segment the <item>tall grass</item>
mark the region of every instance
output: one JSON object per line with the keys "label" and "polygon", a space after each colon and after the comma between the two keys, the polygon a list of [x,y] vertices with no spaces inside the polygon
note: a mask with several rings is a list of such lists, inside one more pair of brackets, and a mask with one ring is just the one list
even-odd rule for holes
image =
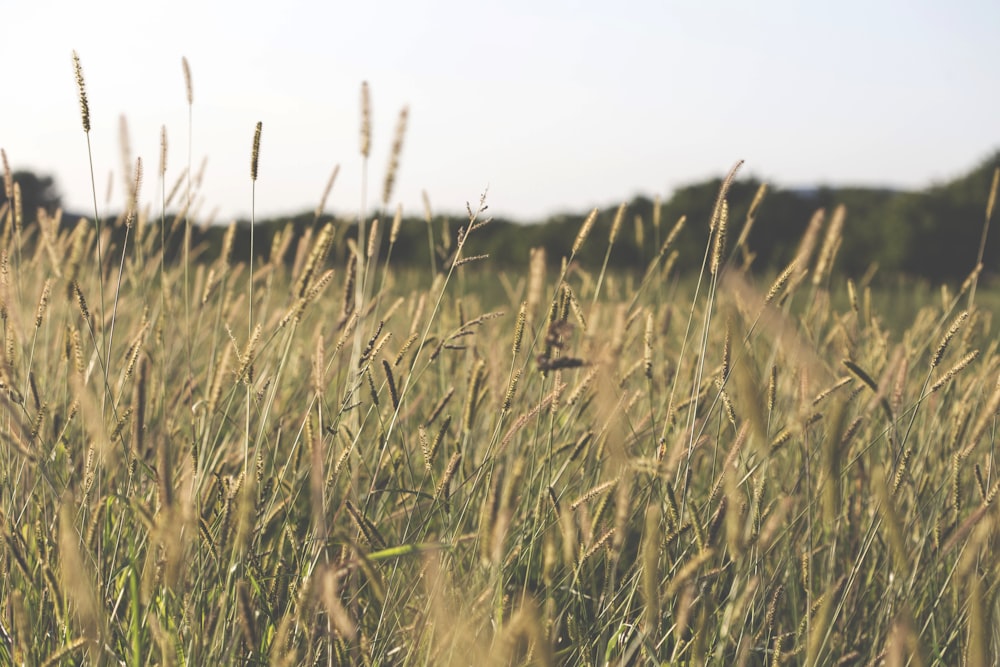
{"label": "tall grass", "polygon": [[[487,204],[472,205],[456,236],[427,210],[428,239],[443,262],[426,273],[382,263],[375,219],[321,221],[299,240],[283,231],[266,254],[233,257],[234,226],[218,257],[188,246],[189,205],[151,230],[135,197],[119,220],[68,229],[43,214],[14,234],[15,216],[8,208],[0,256],[0,440],[1,598],[0,662],[15,664],[705,664],[991,664],[997,657],[997,490],[995,418],[1000,405],[1000,366],[987,289],[959,311],[979,272],[960,291],[914,302],[907,319],[884,320],[867,279],[850,282],[835,271],[840,219],[832,217],[818,258],[811,256],[827,218],[814,217],[795,262],[777,275],[749,275],[744,233],[728,253],[726,188],[724,184],[713,220],[687,221],[713,227],[699,277],[677,277],[666,252],[685,224],[683,218],[651,257],[641,280],[577,263],[575,255],[590,239],[591,215],[557,272],[547,272],[540,252],[504,292],[476,247]],[[86,304],[103,290],[106,252],[119,261],[115,303],[109,318]],[[164,262],[162,249],[172,243],[185,247],[181,262]],[[260,130],[258,124],[251,169],[253,209]],[[164,135],[159,203],[167,203]],[[391,205],[388,178],[381,208]]]}

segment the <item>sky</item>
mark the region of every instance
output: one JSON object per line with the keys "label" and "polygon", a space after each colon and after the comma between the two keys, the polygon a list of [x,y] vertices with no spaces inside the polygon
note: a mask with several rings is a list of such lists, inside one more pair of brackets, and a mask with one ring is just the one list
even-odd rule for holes
{"label": "sky", "polygon": [[[436,212],[459,212],[486,191],[490,213],[528,221],[563,212],[615,205],[637,194],[667,197],[679,186],[724,174],[736,160],[746,160],[744,171],[779,186],[870,185],[917,188],[958,176],[1000,148],[1000,39],[1000,4],[994,0],[936,1],[699,1],[431,0],[283,2],[176,0],[170,2],[21,0],[4,2],[0,57],[4,70],[0,107],[0,142],[13,168],[54,176],[68,210],[93,211],[86,135],[82,130],[71,53],[80,54],[90,104],[92,149],[99,207],[116,212],[125,200],[119,118],[127,119],[130,154],[144,161],[143,201],[158,211],[161,126],[167,128],[167,188],[191,161],[196,169],[207,158],[199,210],[222,222],[249,215],[252,203],[258,218],[315,209],[335,164],[341,168],[326,210],[349,215],[378,203],[400,108],[409,106],[409,121],[391,205],[422,216],[425,190]],[[366,193],[359,144],[361,82],[370,83],[373,132]],[[258,179],[252,193],[249,166],[254,126],[263,122]],[[181,57],[190,63],[193,86],[191,134]]]}

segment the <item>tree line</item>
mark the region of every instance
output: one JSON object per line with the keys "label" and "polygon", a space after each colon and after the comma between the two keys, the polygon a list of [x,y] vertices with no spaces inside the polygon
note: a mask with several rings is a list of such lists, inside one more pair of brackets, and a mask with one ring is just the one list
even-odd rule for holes
{"label": "tree line", "polygon": [[[964,279],[976,265],[982,242],[989,195],[1000,160],[999,151],[957,179],[917,191],[857,187],[763,188],[761,181],[752,177],[736,180],[728,192],[730,238],[739,236],[753,204],[755,220],[746,239],[751,255],[741,259],[754,270],[779,270],[792,259],[803,233],[818,210],[829,219],[841,205],[844,214],[842,239],[836,269],[849,275],[859,276],[877,267],[881,275],[907,275],[936,281]],[[722,179],[715,179],[679,188],[662,203],[641,195],[619,206],[598,210],[591,237],[576,256],[586,267],[602,264],[616,216],[621,216],[609,260],[609,268],[642,270],[681,216],[687,221],[675,244],[678,271],[698,270],[708,241],[710,220]],[[544,247],[548,261],[555,263],[567,256],[588,211],[579,211],[528,224],[499,217],[475,232],[467,247],[469,254],[488,254],[493,265],[512,268],[526,264],[532,248]],[[444,267],[466,215],[402,219],[392,251],[392,263]],[[338,233],[332,260],[346,260],[347,242],[357,229],[353,219],[309,213],[258,221],[254,231],[256,253],[266,257],[277,234],[291,233],[299,237],[308,230],[334,221]],[[25,218],[33,219],[39,207],[54,213],[61,203],[53,178],[17,171],[12,177],[19,185]],[[199,257],[212,258],[221,250],[225,226],[195,224],[191,235]],[[999,231],[987,235],[982,255],[986,273],[994,272],[1000,258]],[[168,214],[167,261],[178,260],[182,243],[181,226]],[[250,251],[249,221],[238,221],[232,250],[235,258],[246,258]],[[385,256],[389,249],[388,232],[393,214],[382,215],[379,253]],[[64,213],[61,224],[69,228],[80,216]],[[8,209],[6,188],[0,192],[0,212]]]}

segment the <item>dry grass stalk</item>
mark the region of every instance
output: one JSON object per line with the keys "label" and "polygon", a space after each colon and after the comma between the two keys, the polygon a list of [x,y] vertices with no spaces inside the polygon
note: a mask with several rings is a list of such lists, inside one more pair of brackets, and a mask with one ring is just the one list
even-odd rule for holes
{"label": "dry grass stalk", "polygon": [[452,267],[457,268],[476,261],[484,260],[489,258],[489,254],[482,254],[478,255],[463,257],[456,257]]}
{"label": "dry grass stalk", "polygon": [[349,317],[353,314],[357,316],[354,312],[355,308],[355,291],[357,282],[358,264],[358,257],[356,248],[352,248],[348,260],[345,276],[343,292],[341,321],[346,322]]}
{"label": "dry grass stalk", "polygon": [[339,172],[340,167],[338,163],[333,169],[328,179],[314,213],[314,217],[318,220],[322,215],[325,209],[326,204]]}
{"label": "dry grass stalk", "polygon": [[572,257],[576,255],[589,235],[597,217],[598,209],[593,209],[584,221],[573,244],[570,255]]}
{"label": "dry grass stalk", "polygon": [[88,135],[91,129],[90,110],[86,92],[86,88],[82,68],[79,57],[75,49],[72,55],[81,113],[82,127]]}
{"label": "dry grass stalk", "polygon": [[446,513],[450,512],[451,482],[457,470],[462,457],[461,452],[456,451],[452,456],[449,461],[435,492],[435,499],[440,500]]}
{"label": "dry grass stalk", "polygon": [[[304,296],[315,274],[322,269],[332,246],[335,230],[333,223],[327,223],[320,231],[316,238],[297,278],[296,282],[295,293],[300,297]],[[349,282],[348,287],[353,287],[354,273],[351,269],[351,263],[349,262],[347,278]],[[345,289],[345,302],[349,300],[349,296],[353,290]],[[353,261],[353,254],[350,260]]]}
{"label": "dry grass stalk", "polygon": [[260,139],[261,139],[262,123],[258,121],[255,128],[254,136],[252,145],[251,162],[250,172],[252,181],[256,181],[258,176],[259,157]]}
{"label": "dry grass stalk", "polygon": [[131,200],[131,182],[133,178],[131,165],[132,161],[132,152],[127,120],[125,114],[119,114],[119,143],[122,161],[122,172],[124,191],[129,201]]}
{"label": "dry grass stalk", "polygon": [[682,567],[673,576],[667,586],[666,595],[667,598],[674,598],[680,588],[686,584],[703,566],[715,556],[715,551],[712,549],[705,549],[694,556]]}
{"label": "dry grass stalk", "polygon": [[770,288],[765,298],[765,304],[769,304],[774,301],[783,290],[796,269],[797,265],[796,260],[793,260],[779,275]]}
{"label": "dry grass stalk", "polygon": [[647,316],[644,337],[643,341],[644,345],[643,364],[645,377],[651,381],[653,377],[653,353],[654,331],[654,316],[651,311]]}
{"label": "dry grass stalk", "polygon": [[837,380],[833,385],[819,393],[812,401],[813,406],[817,405],[837,390],[853,382],[853,377],[849,376],[844,376]]}
{"label": "dry grass stalk", "polygon": [[575,511],[579,507],[590,500],[599,495],[614,488],[618,483],[620,479],[616,478],[594,486],[570,504],[570,509]]}
{"label": "dry grass stalk", "polygon": [[340,574],[332,567],[325,567],[320,575],[319,584],[321,592],[321,597],[329,617],[333,622],[336,632],[349,641],[355,640],[358,632],[357,624],[351,618],[347,610],[341,601],[340,584]]}
{"label": "dry grass stalk", "polygon": [[403,219],[403,213],[402,204],[398,204],[395,213],[390,230],[390,245],[396,244]]}
{"label": "dry grass stalk", "polygon": [[960,372],[979,357],[980,351],[977,349],[968,353],[931,386],[930,390],[932,393],[937,391],[947,384]]}
{"label": "dry grass stalk", "polygon": [[470,377],[469,387],[466,396],[463,412],[462,431],[468,433],[472,428],[472,424],[476,414],[476,408],[478,404],[483,381],[486,374],[486,363],[484,359],[479,359],[476,363]]}
{"label": "dry grass stalk", "polygon": [[373,522],[372,522],[357,509],[350,500],[345,501],[345,507],[356,526],[367,542],[373,547],[377,549],[385,549],[387,544]]}
{"label": "dry grass stalk", "polygon": [[23,231],[24,222],[23,221],[23,205],[21,188],[19,183],[15,182],[13,186],[13,197],[14,227],[15,233],[19,238]]}
{"label": "dry grass stalk", "polygon": [[522,370],[518,368],[511,377],[507,389],[505,393],[502,407],[502,411],[505,413],[511,410],[519,381],[521,376]]}
{"label": "dry grass stalk", "polygon": [[[439,427],[434,439],[424,452],[425,464],[428,470],[430,469],[450,426],[452,420],[450,416],[446,416]],[[426,425],[429,427],[429,423]]]}
{"label": "dry grass stalk", "polygon": [[546,266],[546,253],[544,247],[539,247],[530,249],[528,281],[526,307],[526,311],[529,316],[534,318],[542,301],[542,296],[544,289]]}
{"label": "dry grass stalk", "polygon": [[812,279],[813,286],[819,286],[827,277],[833,265],[836,254],[842,240],[842,235],[846,212],[846,207],[842,204],[835,209],[821,247]]}
{"label": "dry grass stalk", "polygon": [[996,417],[997,412],[1000,407],[1000,380],[995,385],[994,390],[986,402],[979,416],[970,432],[967,444],[962,451],[965,456],[974,449],[982,438],[988,428],[990,428]]}
{"label": "dry grass stalk", "polygon": [[77,620],[80,625],[82,635],[96,655],[101,649],[101,641],[106,636],[104,620],[102,616],[102,608],[93,585],[92,575],[81,551],[81,540],[73,519],[73,510],[65,504],[60,513],[58,537],[59,547],[59,566],[61,586],[75,606]]}
{"label": "dry grass stalk", "polygon": [[641,590],[644,607],[643,621],[645,634],[654,635],[659,627],[661,612],[661,604],[659,592],[660,584],[660,576],[658,564],[660,545],[660,513],[656,503],[651,503],[646,509],[641,551]]}
{"label": "dry grass stalk", "polygon": [[360,149],[361,155],[366,159],[369,157],[371,148],[371,105],[368,81],[363,81],[361,91],[361,120]]}
{"label": "dry grass stalk", "polygon": [[45,280],[36,310],[34,325],[36,329],[40,328],[46,311],[48,306],[49,296],[50,296],[52,279],[50,278]]}
{"label": "dry grass stalk", "polygon": [[382,197],[382,203],[383,207],[387,207],[391,198],[392,192],[395,182],[407,126],[409,112],[408,107],[404,107],[400,112],[390,153],[389,163],[386,172]]}
{"label": "dry grass stalk", "polygon": [[714,232],[710,270],[710,275],[717,275],[722,261],[728,228],[728,217],[729,209],[727,200],[722,199],[719,206],[717,219],[713,221],[713,226]]}
{"label": "dry grass stalk", "polygon": [[969,316],[969,311],[965,310],[960,313],[953,321],[951,325],[939,344],[931,360],[931,369],[936,368],[943,357],[952,338],[956,335]]}
{"label": "dry grass stalk", "polygon": [[0,148],[0,162],[2,162],[4,187],[5,198],[9,201],[13,196],[13,179],[7,155],[4,149]]}
{"label": "dry grass stalk", "polygon": [[383,359],[382,364],[389,390],[393,408],[397,411],[399,408],[399,402],[400,400],[391,366],[387,360]]}
{"label": "dry grass stalk", "polygon": [[768,187],[766,183],[761,183],[758,188],[748,210],[745,222],[735,245],[736,248],[745,248],[747,240],[758,215],[760,207],[766,195]]}
{"label": "dry grass stalk", "polygon": [[546,409],[552,404],[565,388],[565,385],[557,382],[553,390],[527,412],[521,415],[508,430],[501,442],[497,451],[497,455],[504,451],[513,438],[524,426],[541,412]]}
{"label": "dry grass stalk", "polygon": [[[236,351],[240,365],[236,375],[239,380],[247,384],[252,384],[253,378],[253,366],[262,331],[262,327],[259,322],[255,327],[241,354],[237,346]],[[237,345],[234,337],[231,331],[228,332],[235,346]]]}
{"label": "dry grass stalk", "polygon": [[620,231],[621,226],[623,222],[625,213],[627,208],[627,203],[621,203],[616,211],[609,233],[609,246],[613,246]]}
{"label": "dry grass stalk", "polygon": [[186,57],[182,57],[182,67],[185,85],[186,99],[189,106],[193,104],[193,86],[191,72],[189,63]]}
{"label": "dry grass stalk", "polygon": [[380,239],[378,235],[379,223],[379,218],[372,219],[366,246],[366,258],[371,261],[375,256],[378,249],[378,243]]}
{"label": "dry grass stalk", "polygon": [[812,216],[799,245],[793,262],[797,269],[795,281],[797,284],[808,272],[808,267],[814,251],[817,240],[825,219],[825,209],[818,209]]}
{"label": "dry grass stalk", "polygon": [[258,645],[256,615],[250,597],[249,588],[245,580],[240,579],[236,588],[237,596],[237,606],[239,613],[239,617],[245,643],[250,650],[256,652]]}

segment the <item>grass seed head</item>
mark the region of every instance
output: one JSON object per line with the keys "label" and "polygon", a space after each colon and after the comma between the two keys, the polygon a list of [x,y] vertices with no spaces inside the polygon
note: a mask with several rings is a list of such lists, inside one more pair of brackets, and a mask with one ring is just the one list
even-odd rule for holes
{"label": "grass seed head", "polygon": [[597,209],[593,209],[584,221],[573,244],[571,251],[571,257],[576,255],[579,251],[589,235],[592,228],[596,220],[598,211]]}
{"label": "grass seed head", "polygon": [[361,155],[366,159],[369,157],[371,148],[371,108],[369,86],[367,81],[363,81],[361,91],[361,120],[360,149]]}
{"label": "grass seed head", "polygon": [[182,57],[182,66],[185,85],[186,99],[189,106],[193,105],[193,88],[191,72],[189,63],[186,57]]}
{"label": "grass seed head", "polygon": [[262,122],[258,121],[256,125],[253,139],[251,159],[251,167],[250,172],[252,181],[256,181],[258,176],[259,154],[261,133],[262,129]]}
{"label": "grass seed head", "polygon": [[85,82],[79,57],[75,49],[72,55],[76,82],[81,113],[82,125],[85,132],[89,134],[91,129],[90,110],[86,90]]}

